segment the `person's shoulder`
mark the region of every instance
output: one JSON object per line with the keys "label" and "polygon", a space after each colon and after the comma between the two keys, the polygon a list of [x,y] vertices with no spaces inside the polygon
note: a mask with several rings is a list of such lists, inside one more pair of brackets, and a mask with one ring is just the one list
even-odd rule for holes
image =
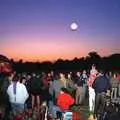
{"label": "person's shoulder", "polygon": [[25,86],[23,83],[17,82],[18,85],[22,87],[26,87]]}
{"label": "person's shoulder", "polygon": [[56,84],[58,81],[59,80],[56,80],[52,81],[52,84]]}
{"label": "person's shoulder", "polygon": [[98,80],[102,78],[104,76],[99,76],[101,75],[97,76],[95,80]]}
{"label": "person's shoulder", "polygon": [[97,82],[102,81],[100,80],[104,79],[104,77],[100,75],[99,77],[98,75],[94,81]]}
{"label": "person's shoulder", "polygon": [[103,81],[108,81],[109,83],[110,79],[105,75],[103,75],[101,79],[103,79]]}
{"label": "person's shoulder", "polygon": [[73,97],[68,93],[64,93],[63,95],[67,97]]}
{"label": "person's shoulder", "polygon": [[12,83],[8,86],[7,90],[11,90],[13,88],[13,84]]}

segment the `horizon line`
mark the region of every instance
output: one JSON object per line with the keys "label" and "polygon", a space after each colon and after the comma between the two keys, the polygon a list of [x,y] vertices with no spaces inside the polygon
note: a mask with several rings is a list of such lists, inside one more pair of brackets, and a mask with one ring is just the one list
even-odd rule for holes
{"label": "horizon line", "polygon": [[[52,60],[38,60],[38,58],[35,60],[30,59],[32,60],[26,60],[23,58],[11,58],[5,55],[3,56],[5,56],[10,60],[14,60],[12,61],[17,62],[22,61],[23,63],[28,62],[32,62],[34,63],[37,62],[39,63],[48,62],[54,63],[59,60],[67,61],[65,60],[71,61],[75,59],[79,59],[88,57],[89,55],[88,54],[91,53],[95,52],[96,53],[101,57],[104,58],[104,57],[108,57],[115,54],[120,54],[120,53],[115,52],[117,53],[112,53],[108,55],[101,55],[97,52],[94,51],[90,52],[89,52],[86,56],[82,56],[78,57],[77,56],[70,59],[71,58],[59,58]],[[2,54],[1,53],[1,55],[2,55]]]}

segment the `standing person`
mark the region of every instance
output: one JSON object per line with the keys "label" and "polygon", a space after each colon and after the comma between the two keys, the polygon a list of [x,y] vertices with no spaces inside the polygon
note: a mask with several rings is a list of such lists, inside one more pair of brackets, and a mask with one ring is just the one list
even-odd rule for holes
{"label": "standing person", "polygon": [[60,90],[62,87],[66,88],[67,86],[66,82],[67,83],[66,81],[68,80],[64,77],[66,76],[62,73],[59,73],[59,76],[55,75],[57,76],[56,79],[57,80],[52,81],[50,84],[49,88],[49,92],[53,98],[53,101],[55,105],[56,103],[56,99],[60,92]]}
{"label": "standing person", "polygon": [[119,81],[117,77],[117,74],[115,73],[112,74],[114,75],[110,78],[111,92],[111,98],[112,100],[116,100],[118,96],[117,92],[118,94]]}
{"label": "standing person", "polygon": [[[66,80],[67,82],[65,75],[62,73],[58,73],[60,74],[56,74],[56,76],[54,80],[50,82],[49,88],[49,92],[51,96],[51,100],[49,102],[49,109],[50,113],[52,113],[51,110],[54,111],[58,111],[57,110],[59,111],[59,109],[56,105],[57,96],[60,94],[61,87],[62,89],[63,87],[66,88]],[[57,112],[54,112],[54,116],[53,114],[54,118],[56,115],[55,113]]]}
{"label": "standing person", "polygon": [[36,104],[38,109],[40,108],[41,101],[41,98],[40,98],[43,91],[42,90],[42,84],[43,86],[41,78],[39,76],[38,77],[36,73],[32,73],[32,76],[28,82],[27,85],[31,100],[31,105],[33,109],[35,106]]}
{"label": "standing person", "polygon": [[76,90],[75,86],[72,76],[70,73],[68,73],[66,79],[67,77],[66,87],[70,94],[74,97],[75,97],[75,88]]}
{"label": "standing person", "polygon": [[[51,81],[50,84],[49,88],[49,92],[51,96],[51,100],[49,102],[49,106],[48,104],[49,108],[49,111],[51,111],[51,109],[54,110],[51,108],[54,108],[55,112],[57,108],[57,110],[60,108],[56,107],[56,102],[57,98],[60,93],[61,88],[64,88],[62,87],[66,88],[67,84],[66,86],[66,80],[67,82],[65,75],[62,73],[58,73],[60,74],[56,74],[56,76],[55,80]],[[55,114],[54,115],[55,117]]]}
{"label": "standing person", "polygon": [[81,76],[80,72],[75,73],[77,74],[76,77],[76,104],[79,105],[83,104],[85,94],[85,90],[83,86],[84,82],[81,78]]}
{"label": "standing person", "polygon": [[87,86],[87,82],[88,78],[86,70],[83,70],[82,75],[81,73],[81,78],[84,83],[84,86]]}
{"label": "standing person", "polygon": [[9,106],[9,102],[8,97],[6,90],[7,92],[7,88],[9,85],[9,81],[7,77],[11,73],[13,69],[12,70],[12,65],[10,63],[9,59],[4,56],[0,55],[0,120],[8,120],[9,118],[8,119],[9,113],[9,108],[8,110]]}
{"label": "standing person", "polygon": [[[87,99],[88,97],[88,88],[87,84],[88,78],[86,70],[83,70],[82,74],[81,75],[81,80],[83,81],[83,85],[84,95],[84,100],[87,100],[85,99],[89,100]],[[87,101],[85,101],[85,102],[86,102]]]}
{"label": "standing person", "polygon": [[118,97],[120,97],[120,73],[118,73],[117,76],[118,82],[119,80],[118,89]]}
{"label": "standing person", "polygon": [[94,113],[94,117],[95,119],[98,115],[100,111],[100,115],[101,113],[102,115],[103,111],[105,104],[106,99],[106,95],[108,91],[109,89],[110,91],[110,85],[109,80],[106,76],[103,71],[100,71],[98,76],[94,82],[93,85],[92,85],[95,91],[96,96],[95,97],[95,106]]}
{"label": "standing person", "polygon": [[26,78],[26,82],[25,85],[29,94],[29,97],[26,102],[26,106],[29,110],[31,108],[32,104],[31,105],[32,100],[31,102],[31,98],[30,94],[31,96],[30,91],[30,83],[32,76],[31,74],[27,74]]}
{"label": "standing person", "polygon": [[13,114],[13,116],[15,116],[23,112],[24,111],[25,103],[28,97],[29,96],[26,88],[24,84],[23,84],[18,81],[18,77],[19,76],[15,75],[12,82],[9,87],[8,86],[7,92],[9,96],[9,101],[10,101]]}
{"label": "standing person", "polygon": [[9,100],[9,97],[7,93],[7,90],[9,86],[12,82],[14,75],[14,73],[8,73],[10,74],[6,74],[6,76],[4,80],[2,88],[1,87],[2,93],[1,91],[2,96],[5,106],[5,114],[3,120],[9,120],[10,113],[11,107]]}
{"label": "standing person", "polygon": [[93,83],[96,78],[98,72],[95,65],[92,65],[92,69],[90,70],[90,74],[88,79],[88,83],[86,84],[88,84],[89,96],[89,108],[90,114],[89,119],[93,119],[94,108],[95,102],[95,92],[92,86]]}

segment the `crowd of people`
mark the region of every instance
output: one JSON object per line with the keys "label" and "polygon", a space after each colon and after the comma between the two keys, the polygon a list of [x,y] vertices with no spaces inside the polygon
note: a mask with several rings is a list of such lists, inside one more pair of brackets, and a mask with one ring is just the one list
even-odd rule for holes
{"label": "crowd of people", "polygon": [[[41,104],[42,104],[44,100],[47,104],[48,109],[47,112],[48,116],[53,120],[59,119],[63,116],[65,112],[70,110],[73,105],[79,106],[79,107],[83,105],[88,105],[89,107],[89,113],[90,115],[88,119],[97,119],[99,112],[101,112],[102,114],[106,101],[106,96],[109,95],[111,100],[115,100],[119,98],[120,96],[120,73],[114,72],[115,73],[110,72],[110,71],[106,73],[105,71],[97,69],[95,65],[92,65],[91,70],[85,70],[74,72],[57,72],[51,71],[47,73],[42,72],[38,73],[33,72],[31,73],[24,72],[22,73],[18,73],[15,71],[13,71],[8,74],[6,74],[0,73],[0,80],[4,82],[2,84],[1,91],[0,106],[5,106],[0,108],[0,114],[1,120],[11,120],[16,116],[22,113],[26,110],[31,110],[35,108],[35,106],[38,110],[41,108]],[[72,115],[71,111],[70,114]]]}

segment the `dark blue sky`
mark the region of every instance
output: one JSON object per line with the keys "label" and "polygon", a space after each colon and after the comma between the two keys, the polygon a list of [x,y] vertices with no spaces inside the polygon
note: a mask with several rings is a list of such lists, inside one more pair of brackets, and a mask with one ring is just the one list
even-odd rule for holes
{"label": "dark blue sky", "polygon": [[[3,54],[7,54],[9,57],[18,58],[16,55],[19,53],[21,57],[27,60],[35,60],[35,58],[40,60],[51,59],[49,60],[60,58],[58,57],[71,59],[75,57],[79,57],[85,55],[92,50],[96,50],[99,53],[103,55],[108,55],[116,52],[120,52],[120,47],[119,49],[120,43],[120,0],[0,0],[0,39],[1,45],[0,50]],[[75,21],[78,25],[77,31],[70,31],[70,24]],[[14,47],[13,46],[19,49],[15,52],[9,48]],[[46,51],[45,46],[51,48],[51,51]],[[35,52],[31,52],[31,47],[38,49],[33,51]],[[41,55],[43,56],[39,58],[38,54],[43,54],[43,51],[45,55]],[[25,42],[27,46],[27,50],[24,44]],[[26,57],[31,54],[31,58]],[[45,57],[48,56],[50,57]]]}

